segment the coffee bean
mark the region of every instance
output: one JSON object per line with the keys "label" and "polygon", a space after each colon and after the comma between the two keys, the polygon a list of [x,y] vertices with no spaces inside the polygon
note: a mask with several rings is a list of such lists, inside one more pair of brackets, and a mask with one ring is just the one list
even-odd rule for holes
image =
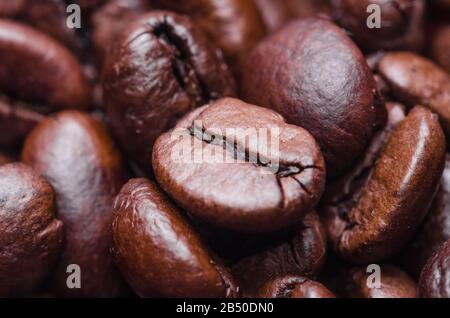
{"label": "coffee bean", "polygon": [[288,122],[305,128],[316,138],[322,149],[327,163],[327,171],[330,176],[336,176],[347,170],[366,147],[378,122],[375,98],[375,85],[372,75],[362,54],[342,30],[326,19],[312,18],[297,21],[264,40],[251,54],[244,72],[243,89],[246,101],[276,110],[286,118]]}
{"label": "coffee bean", "polygon": [[431,51],[431,55],[434,61],[444,70],[448,73],[450,73],[450,56],[448,52],[450,51],[450,25],[445,25],[447,26],[440,27],[436,32],[432,39],[430,51]]}
{"label": "coffee bean", "polygon": [[280,277],[270,280],[264,284],[256,295],[259,298],[335,298],[335,295],[323,285],[321,283],[299,276],[287,275],[289,276]]}
{"label": "coffee bean", "polygon": [[[162,135],[156,142],[153,151],[153,167],[156,178],[166,192],[170,194],[178,204],[195,216],[217,226],[244,233],[258,233],[273,232],[294,224],[315,206],[322,193],[325,176],[323,157],[317,144],[311,135],[305,130],[299,127],[287,124],[281,116],[273,111],[249,104],[230,98],[225,98],[193,111],[178,123],[175,129]],[[181,148],[183,151],[179,158],[173,157]],[[196,161],[198,155],[202,160]]]}
{"label": "coffee bean", "polygon": [[450,132],[450,110],[448,106],[450,103],[450,75],[445,72],[430,61],[420,56],[413,53],[403,52],[392,52],[384,55],[379,65],[379,71],[387,83],[390,87],[392,92],[396,98],[411,107],[418,105],[426,106],[439,115],[444,130],[448,135]]}
{"label": "coffee bean", "polygon": [[69,108],[78,109],[88,109],[90,105],[90,89],[82,72],[81,67],[77,61],[64,47],[45,35],[25,25],[5,20],[0,20],[0,58],[2,62],[0,66],[0,140],[2,145],[10,146],[17,145],[28,132],[42,119],[41,115]]}
{"label": "coffee bean", "polygon": [[351,298],[417,298],[416,283],[407,274],[397,267],[387,264],[379,265],[379,273],[365,267],[357,267],[344,269],[338,273],[334,280],[330,285],[334,287],[336,292],[340,297]]}
{"label": "coffee bean", "polygon": [[126,29],[105,63],[103,79],[104,96],[108,113],[117,136],[121,144],[132,158],[145,166],[149,163],[153,143],[160,134],[173,127],[178,119],[191,110],[212,100],[224,96],[233,96],[235,92],[234,82],[221,56],[220,51],[210,44],[200,31],[196,29],[188,18],[164,11],[154,11],[141,17]]}
{"label": "coffee bean", "polygon": [[445,138],[436,116],[423,107],[416,107],[410,113],[393,131],[377,160],[366,174],[366,178],[359,182],[355,178],[356,185],[349,195],[344,196],[325,206],[323,210],[323,216],[325,228],[334,248],[339,255],[348,260],[355,263],[365,263],[383,260],[397,252],[412,236],[425,216],[435,194],[443,171],[445,160]]}
{"label": "coffee bean", "polygon": [[238,295],[238,289],[228,271],[213,257],[197,234],[177,209],[155,184],[145,179],[133,179],[124,186],[117,198],[114,206],[115,216],[113,227],[113,254],[119,267],[129,283],[141,297],[234,297]]}
{"label": "coffee bean", "polygon": [[[121,280],[116,271],[109,250],[111,240],[110,227],[113,217],[112,210],[114,198],[126,180],[126,173],[121,155],[102,125],[88,115],[77,111],[66,111],[43,121],[30,135],[26,140],[22,154],[22,161],[30,165],[49,180],[55,190],[58,217],[66,224],[66,245],[57,266],[52,275],[50,291],[59,296],[72,297],[107,297],[120,296],[122,292]],[[68,265],[77,264],[81,270],[81,288],[70,289],[66,284]]]}

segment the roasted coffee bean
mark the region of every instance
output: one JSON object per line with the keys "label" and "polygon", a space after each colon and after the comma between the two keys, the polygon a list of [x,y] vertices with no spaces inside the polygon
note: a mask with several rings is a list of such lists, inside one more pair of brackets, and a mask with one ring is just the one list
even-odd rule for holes
{"label": "roasted coffee bean", "polygon": [[319,147],[312,136],[301,127],[287,124],[281,115],[271,110],[248,104],[234,98],[224,98],[192,112],[182,119],[173,130],[164,134],[156,141],[153,151],[153,168],[157,179],[165,191],[173,197],[178,204],[195,216],[217,226],[244,233],[259,233],[274,232],[299,222],[305,214],[313,209],[322,194],[325,178],[324,161]]}
{"label": "roasted coffee bean", "polygon": [[79,63],[64,47],[45,35],[25,25],[5,20],[0,20],[0,74],[0,141],[2,145],[16,145],[42,118],[40,113],[44,114],[67,108],[86,109],[90,108],[90,90]]}
{"label": "roasted coffee bean", "polygon": [[427,262],[421,274],[419,282],[419,287],[418,289],[420,297],[429,298],[450,298],[450,241],[447,241]]}
{"label": "roasted coffee bean", "polygon": [[112,228],[113,236],[113,255],[123,275],[139,296],[145,297],[237,297],[238,289],[227,269],[220,264],[211,254],[188,222],[160,189],[153,183],[145,179],[133,179],[124,186],[117,197],[114,205],[115,217]]}
{"label": "roasted coffee bean", "polygon": [[[114,198],[126,180],[126,174],[121,156],[103,126],[88,115],[75,111],[66,111],[47,119],[34,129],[26,140],[22,154],[22,161],[30,165],[49,180],[56,192],[57,216],[65,223],[66,233],[66,246],[51,279],[51,291],[59,296],[110,297],[121,295],[122,286],[109,251],[111,239],[110,228],[113,216],[112,210]],[[67,269],[70,264],[77,264],[81,271],[81,288],[69,289],[66,284]]]}
{"label": "roasted coffee bean", "polygon": [[108,53],[110,46],[114,44],[114,42],[122,30],[132,21],[136,19],[140,15],[150,10],[147,0],[109,0],[105,5],[97,9],[92,15],[90,19],[92,27],[92,32],[91,36],[96,55],[97,61],[101,64],[104,60],[105,55]]}
{"label": "roasted coffee bean", "polygon": [[319,18],[312,18],[293,22],[261,43],[250,56],[243,74],[243,90],[245,98],[248,102],[273,109],[281,113],[289,123],[298,125],[308,130],[317,140],[321,146],[327,165],[328,175],[335,176],[347,170],[358,156],[363,152],[380,120],[377,116],[378,112],[375,97],[376,92],[373,77],[363,55],[342,30],[328,20]]}
{"label": "roasted coffee bean", "polygon": [[330,290],[320,283],[301,276],[288,275],[281,277],[275,278],[265,283],[256,295],[259,298],[335,298],[335,295]]}
{"label": "roasted coffee bean", "polygon": [[441,27],[437,30],[432,39],[430,51],[431,51],[431,56],[434,61],[448,73],[450,73],[450,25],[445,26]]}
{"label": "roasted coffee bean", "polygon": [[409,276],[400,269],[392,265],[380,265],[379,272],[368,267],[358,267],[341,270],[330,284],[333,290],[338,296],[348,298],[417,298],[416,283]]}
{"label": "roasted coffee bean", "polygon": [[47,181],[26,165],[18,163],[0,165],[0,297],[17,296],[24,296],[38,288],[50,272],[53,265],[57,260],[63,243],[63,223],[55,218],[55,206],[53,189]]}
{"label": "roasted coffee bean", "polygon": [[413,53],[405,52],[392,52],[384,55],[379,64],[379,72],[386,82],[390,87],[393,94],[396,98],[410,107],[417,105],[422,105],[427,107],[438,114],[445,132],[450,135],[450,75],[445,72],[429,60]]}
{"label": "roasted coffee bean", "polygon": [[209,43],[203,33],[196,29],[188,18],[164,11],[154,11],[141,17],[125,30],[108,57],[104,69],[103,80],[104,96],[108,114],[120,143],[132,158],[144,166],[148,165],[153,144],[158,136],[174,126],[179,118],[196,107],[218,98],[235,95],[235,85],[219,50]]}
{"label": "roasted coffee bean", "polygon": [[269,247],[263,251],[245,258],[232,267],[233,275],[238,282],[244,296],[251,294],[260,288],[263,283],[273,277],[282,276],[289,274],[313,278],[319,273],[325,261],[326,255],[326,238],[324,229],[316,212],[312,211],[306,215],[300,224],[295,227],[295,231],[291,238],[277,245]]}
{"label": "roasted coffee bean", "polygon": [[422,269],[426,262],[432,255],[436,251],[450,238],[450,155],[447,154],[445,168],[441,180],[440,187],[426,218],[423,224],[415,237],[404,250],[401,257],[403,267],[418,278]]}
{"label": "roasted coffee bean", "polygon": [[323,216],[325,228],[334,248],[338,254],[347,260],[356,263],[365,263],[381,260],[393,255],[410,239],[425,216],[428,209],[437,190],[444,166],[445,160],[445,138],[436,116],[424,107],[415,107],[410,113],[394,130],[387,139],[387,142],[377,160],[372,166],[367,165],[367,174],[362,173],[363,179],[357,179],[358,173],[348,185],[350,189],[347,195],[336,196],[331,202],[323,208]]}
{"label": "roasted coffee bean", "polygon": [[[372,51],[381,50],[407,50],[420,51],[424,45],[424,36],[425,0],[419,0],[331,0],[333,8],[333,16],[339,24],[350,32],[352,36],[359,45],[366,50]],[[378,5],[380,8],[381,27],[370,27],[369,22],[375,22],[370,17],[371,11],[367,12],[370,5]]]}
{"label": "roasted coffee bean", "polygon": [[245,57],[249,54],[252,49],[265,35],[265,28],[258,10],[253,0],[186,0],[182,1],[176,0],[152,0],[149,2],[158,7],[184,14],[189,15],[193,20],[217,46],[221,48],[225,55],[227,61],[237,75],[241,74]]}

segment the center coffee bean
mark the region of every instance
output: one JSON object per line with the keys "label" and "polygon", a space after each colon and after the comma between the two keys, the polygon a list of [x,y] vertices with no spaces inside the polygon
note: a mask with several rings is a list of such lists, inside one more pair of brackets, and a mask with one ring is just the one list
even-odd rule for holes
{"label": "center coffee bean", "polygon": [[260,233],[276,231],[296,223],[317,204],[323,190],[325,179],[324,161],[318,145],[310,134],[302,128],[287,124],[283,118],[276,112],[229,98],[225,98],[193,111],[180,121],[174,129],[164,134],[156,141],[153,151],[153,167],[156,178],[166,192],[182,207],[194,216],[221,227],[245,233]]}

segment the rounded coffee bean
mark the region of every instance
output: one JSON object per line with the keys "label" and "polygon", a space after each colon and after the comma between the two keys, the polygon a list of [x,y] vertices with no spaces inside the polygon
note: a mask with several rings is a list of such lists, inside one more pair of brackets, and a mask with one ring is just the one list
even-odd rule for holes
{"label": "rounded coffee bean", "polygon": [[256,295],[257,298],[335,298],[335,295],[330,290],[320,283],[301,276],[286,275],[288,276],[284,276],[275,278],[265,283],[260,289]]}
{"label": "rounded coffee bean", "polygon": [[428,260],[421,274],[419,282],[419,296],[426,298],[450,298],[450,239]]}
{"label": "rounded coffee bean", "polygon": [[28,26],[6,20],[0,20],[0,75],[0,142],[4,145],[15,145],[42,119],[40,113],[44,114],[67,108],[86,109],[90,107],[90,89],[84,76],[80,65],[70,52],[54,40]]}
{"label": "rounded coffee bean", "polygon": [[448,73],[450,73],[450,25],[445,25],[447,26],[439,27],[432,39],[430,51],[431,51],[431,56],[434,61]]}
{"label": "rounded coffee bean", "polygon": [[243,74],[243,91],[247,102],[274,109],[284,116],[288,122],[305,128],[316,138],[322,149],[327,165],[328,175],[336,176],[348,169],[356,158],[363,152],[374,132],[374,128],[378,123],[375,95],[375,83],[371,72],[362,54],[342,30],[328,20],[319,18],[310,18],[296,21],[264,40],[253,52],[249,58]]}
{"label": "rounded coffee bean", "polygon": [[335,287],[337,295],[341,297],[350,298],[417,298],[416,284],[409,276],[400,269],[392,265],[380,265],[379,268],[362,267],[348,268],[340,271],[334,279],[334,281],[329,285]]}
{"label": "rounded coffee bean", "polygon": [[[49,180],[55,190],[58,216],[65,224],[66,232],[66,244],[61,258],[52,276],[51,289],[57,296],[104,297],[121,296],[122,285],[109,251],[111,239],[110,227],[113,217],[112,207],[114,198],[126,180],[123,159],[102,125],[87,114],[75,111],[66,111],[45,120],[33,130],[26,140],[22,154],[22,161],[30,165]],[[66,283],[68,266],[72,264],[79,265],[81,273],[81,288],[69,289]]]}
{"label": "rounded coffee bean", "polygon": [[252,49],[265,35],[265,28],[258,10],[253,0],[186,0],[182,1],[174,0],[151,0],[152,4],[164,9],[166,9],[190,16],[193,20],[218,47],[223,51],[227,61],[236,74],[241,74],[244,60]]}
{"label": "rounded coffee bean", "polygon": [[120,143],[132,158],[147,167],[151,154],[153,143],[160,134],[173,127],[177,120],[189,111],[214,99],[235,94],[235,84],[218,49],[211,45],[201,31],[195,28],[188,18],[164,11],[154,11],[141,17],[125,30],[108,57],[104,69],[103,80],[104,96],[108,114]]}
{"label": "rounded coffee bean", "polygon": [[436,251],[450,238],[450,155],[447,153],[444,172],[441,179],[440,187],[431,207],[423,224],[415,237],[404,250],[402,254],[402,266],[417,277],[419,276],[422,269],[426,262],[432,255]]}
{"label": "rounded coffee bean", "polygon": [[112,228],[113,236],[113,254],[118,266],[128,282],[140,297],[235,297],[238,293],[238,289],[229,273],[211,254],[188,222],[160,189],[153,183],[145,179],[133,179],[124,186],[116,199],[114,207],[115,217]]}
{"label": "rounded coffee bean", "polygon": [[366,172],[367,176],[363,179],[355,178],[353,182],[349,184],[348,194],[342,197],[337,196],[323,208],[323,217],[328,236],[337,253],[347,260],[356,263],[365,263],[382,260],[396,253],[412,236],[425,216],[439,185],[445,162],[445,137],[436,116],[424,107],[415,107],[410,113],[393,131],[388,138],[385,146],[375,162]]}
{"label": "rounded coffee bean", "polygon": [[415,105],[422,105],[427,107],[439,115],[444,131],[450,135],[450,75],[445,72],[429,60],[413,53],[405,52],[392,52],[384,55],[379,64],[379,71],[387,83],[390,87],[392,92],[396,98],[412,108]]}
{"label": "rounded coffee bean", "polygon": [[303,128],[287,124],[279,114],[271,110],[248,104],[234,98],[224,98],[192,112],[180,121],[175,128],[159,137],[153,149],[153,167],[156,178],[163,188],[182,207],[194,216],[217,226],[244,233],[262,233],[273,232],[297,223],[316,205],[321,196],[325,180],[325,170],[323,158],[318,145],[312,136]]}
{"label": "rounded coffee bean", "polygon": [[253,293],[266,281],[273,277],[290,274],[313,278],[318,275],[325,261],[326,255],[326,238],[324,229],[316,212],[312,211],[306,215],[300,224],[295,226],[295,230],[291,238],[274,246],[273,245],[258,253],[249,256],[243,259],[233,266],[232,271],[244,295]]}
{"label": "rounded coffee bean", "polygon": [[19,163],[0,165],[0,283],[0,297],[23,296],[39,287],[50,272],[59,255],[63,242],[63,223],[55,218],[55,206],[53,189],[47,181],[27,166]]}
{"label": "rounded coffee bean", "polygon": [[[408,50],[419,51],[423,48],[425,37],[424,29],[425,11],[425,0],[393,0],[389,1],[381,0],[332,0],[333,11],[333,15],[339,24],[343,27],[348,30],[357,43],[365,49],[370,51],[383,50]],[[370,9],[369,5],[377,5],[380,9],[380,27],[371,27],[370,23],[377,22],[370,16],[374,14]]]}

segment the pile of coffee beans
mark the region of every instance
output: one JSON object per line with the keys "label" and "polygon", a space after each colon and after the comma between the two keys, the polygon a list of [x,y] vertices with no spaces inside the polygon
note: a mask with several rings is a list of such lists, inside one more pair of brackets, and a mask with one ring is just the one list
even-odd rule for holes
{"label": "pile of coffee beans", "polygon": [[0,0],[0,297],[331,298],[450,298],[450,154],[447,141],[450,137],[450,0],[195,0]]}

